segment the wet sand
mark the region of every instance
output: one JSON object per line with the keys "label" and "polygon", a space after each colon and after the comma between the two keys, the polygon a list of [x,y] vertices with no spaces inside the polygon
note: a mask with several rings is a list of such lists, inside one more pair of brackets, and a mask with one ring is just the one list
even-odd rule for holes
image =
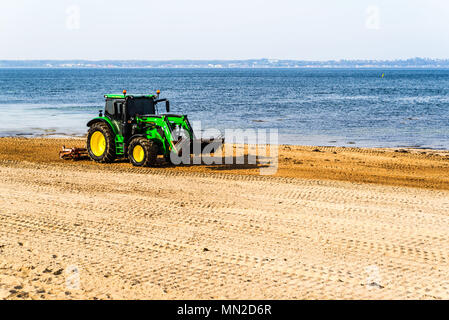
{"label": "wet sand", "polygon": [[77,139],[42,139],[0,138],[0,299],[112,299],[116,298],[143,299],[242,299],[246,298],[271,299],[449,299],[449,151],[394,149],[366,149],[322,147],[279,146],[279,171],[273,176],[260,176],[260,165],[197,165],[169,167],[161,163],[157,168],[135,168],[125,162],[104,165],[88,161],[63,161],[57,157],[61,146],[83,146],[85,141]]}

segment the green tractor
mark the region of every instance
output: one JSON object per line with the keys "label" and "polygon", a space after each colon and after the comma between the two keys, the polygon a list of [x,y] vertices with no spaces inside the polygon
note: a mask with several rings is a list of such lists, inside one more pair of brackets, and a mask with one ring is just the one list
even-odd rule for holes
{"label": "green tractor", "polygon": [[[126,158],[135,166],[152,166],[156,164],[158,155],[162,155],[171,164],[171,153],[181,155],[185,149],[184,144],[188,143],[190,154],[193,153],[193,146],[195,142],[201,145],[200,150],[210,143],[214,143],[221,146],[225,139],[196,140],[193,130],[186,115],[169,114],[171,105],[167,99],[159,99],[160,90],[156,95],[128,95],[124,89],[123,94],[109,94],[104,96],[106,101],[104,113],[100,110],[99,116],[88,122],[87,149],[89,157],[96,162],[105,163],[110,163],[117,159]],[[165,103],[166,114],[158,114],[158,107],[160,103]]]}

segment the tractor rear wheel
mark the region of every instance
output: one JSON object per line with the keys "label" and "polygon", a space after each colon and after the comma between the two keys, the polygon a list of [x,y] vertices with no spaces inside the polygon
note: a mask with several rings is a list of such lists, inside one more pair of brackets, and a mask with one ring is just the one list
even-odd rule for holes
{"label": "tractor rear wheel", "polygon": [[110,163],[114,161],[116,157],[115,144],[114,136],[110,129],[106,123],[97,122],[91,126],[88,132],[87,141],[87,148],[89,157],[93,160],[97,162],[104,163]]}
{"label": "tractor rear wheel", "polygon": [[158,150],[158,146],[152,141],[142,137],[139,137],[132,140],[129,145],[128,150],[128,156],[131,163],[135,166],[143,167],[147,167],[155,165],[157,161]]}

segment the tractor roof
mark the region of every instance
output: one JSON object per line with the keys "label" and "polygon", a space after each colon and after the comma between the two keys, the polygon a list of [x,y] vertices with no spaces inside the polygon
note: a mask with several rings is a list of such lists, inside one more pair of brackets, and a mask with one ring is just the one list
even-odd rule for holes
{"label": "tractor roof", "polygon": [[[108,99],[124,99],[125,97],[126,96],[122,94],[107,94],[103,96]],[[134,98],[152,98],[156,96],[154,95],[125,95],[128,96],[128,97],[130,96]]]}

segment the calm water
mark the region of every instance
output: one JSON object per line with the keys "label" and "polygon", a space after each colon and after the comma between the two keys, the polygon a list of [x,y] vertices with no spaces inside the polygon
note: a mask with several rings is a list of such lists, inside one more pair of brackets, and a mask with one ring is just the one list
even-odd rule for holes
{"label": "calm water", "polygon": [[361,70],[285,69],[130,69],[0,69],[0,136],[31,135],[82,135],[86,133],[86,122],[98,114],[98,110],[103,108],[103,93],[119,93],[125,88],[130,93],[151,93],[158,89],[162,89],[162,97],[170,98],[172,113],[187,113],[191,121],[201,120],[203,128],[213,127],[222,130],[226,128],[278,128],[280,135],[280,143],[308,145],[328,145],[370,147],[390,147],[407,146],[441,148],[449,149],[449,70]]}

